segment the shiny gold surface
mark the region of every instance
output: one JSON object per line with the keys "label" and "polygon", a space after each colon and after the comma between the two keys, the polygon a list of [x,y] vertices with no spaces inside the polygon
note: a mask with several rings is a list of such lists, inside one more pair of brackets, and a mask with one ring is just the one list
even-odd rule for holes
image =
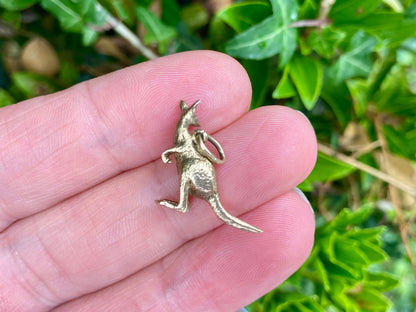
{"label": "shiny gold surface", "polygon": [[[208,202],[218,217],[227,224],[249,232],[261,232],[263,231],[229,214],[222,205],[218,193],[215,173],[213,163],[222,164],[225,160],[225,154],[220,144],[211,136],[201,129],[195,130],[192,134],[187,130],[191,126],[200,126],[199,122],[196,116],[195,111],[200,101],[198,101],[189,107],[182,100],[180,104],[181,112],[181,116],[176,128],[174,146],[162,153],[162,160],[166,163],[171,163],[170,154],[175,155],[180,182],[180,197],[179,202],[167,200],[161,200],[155,201],[159,204],[184,213],[189,210],[189,194],[198,197]],[[204,145],[207,141],[211,142],[218,151],[220,158],[218,158]]]}

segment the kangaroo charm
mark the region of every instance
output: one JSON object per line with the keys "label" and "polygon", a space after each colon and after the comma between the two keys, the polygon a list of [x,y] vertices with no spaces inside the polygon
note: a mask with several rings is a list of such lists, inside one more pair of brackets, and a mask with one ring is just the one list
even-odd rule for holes
{"label": "kangaroo charm", "polygon": [[[181,116],[177,125],[175,135],[175,146],[167,150],[162,153],[162,159],[164,163],[171,163],[170,155],[175,154],[176,161],[180,182],[180,199],[178,203],[170,200],[161,200],[155,201],[159,204],[184,213],[189,210],[189,194],[198,197],[208,202],[218,217],[227,224],[249,232],[261,232],[263,231],[231,215],[225,210],[220,201],[218,193],[215,173],[213,163],[222,164],[225,160],[225,155],[220,145],[216,140],[201,129],[195,130],[192,134],[187,130],[191,126],[200,126],[199,122],[196,116],[195,111],[200,101],[199,100],[190,107],[183,101],[180,102]],[[220,159],[210,152],[204,143],[208,140],[217,148],[220,155]]]}

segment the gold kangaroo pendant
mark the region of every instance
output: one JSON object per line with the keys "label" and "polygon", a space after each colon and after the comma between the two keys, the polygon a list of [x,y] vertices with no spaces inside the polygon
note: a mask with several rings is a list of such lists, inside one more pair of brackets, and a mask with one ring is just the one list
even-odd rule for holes
{"label": "gold kangaroo pendant", "polygon": [[[192,134],[187,130],[191,126],[199,127],[200,125],[195,113],[196,108],[200,102],[199,100],[190,107],[183,101],[180,102],[181,116],[177,125],[175,135],[175,146],[162,153],[162,159],[164,163],[171,163],[170,154],[175,155],[180,182],[180,198],[179,203],[165,199],[156,201],[159,204],[184,213],[189,210],[189,194],[198,197],[208,202],[218,217],[227,224],[242,230],[257,233],[263,231],[233,216],[226,211],[220,202],[213,163],[222,164],[225,160],[225,155],[220,145],[216,140],[201,129],[195,130]],[[209,140],[218,150],[220,157],[219,159],[207,149],[204,143]]]}

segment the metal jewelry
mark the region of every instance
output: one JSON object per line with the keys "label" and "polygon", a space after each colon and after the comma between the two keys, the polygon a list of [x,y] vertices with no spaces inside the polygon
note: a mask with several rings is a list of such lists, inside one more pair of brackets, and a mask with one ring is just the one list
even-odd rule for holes
{"label": "metal jewelry", "polygon": [[[178,123],[176,127],[175,138],[173,147],[163,152],[161,157],[164,163],[171,163],[170,155],[175,154],[180,184],[180,198],[178,203],[170,200],[156,200],[159,204],[184,213],[189,210],[189,194],[198,197],[208,202],[218,217],[227,224],[242,230],[257,233],[263,231],[233,216],[227,212],[221,204],[217,188],[216,177],[213,164],[222,164],[225,160],[225,154],[220,144],[211,136],[201,129],[197,129],[192,134],[187,130],[191,126],[195,126],[199,128],[200,124],[196,116],[195,111],[200,102],[199,100],[190,107],[183,101],[180,102],[181,115]],[[213,144],[219,153],[219,159],[204,145],[208,141]]]}

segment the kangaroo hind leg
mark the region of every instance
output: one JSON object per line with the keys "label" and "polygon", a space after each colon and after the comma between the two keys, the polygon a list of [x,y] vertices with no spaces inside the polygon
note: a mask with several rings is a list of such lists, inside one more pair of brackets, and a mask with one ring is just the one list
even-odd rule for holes
{"label": "kangaroo hind leg", "polygon": [[213,209],[216,215],[223,221],[227,224],[242,230],[255,233],[263,232],[262,230],[255,227],[235,217],[228,213],[222,205],[219,199],[219,195],[213,195],[207,200]]}
{"label": "kangaroo hind leg", "polygon": [[172,201],[164,199],[165,200],[161,200],[155,201],[159,204],[166,207],[185,213],[190,210],[189,209],[189,183],[188,182],[184,183],[181,183],[180,190],[180,198],[179,203]]}

